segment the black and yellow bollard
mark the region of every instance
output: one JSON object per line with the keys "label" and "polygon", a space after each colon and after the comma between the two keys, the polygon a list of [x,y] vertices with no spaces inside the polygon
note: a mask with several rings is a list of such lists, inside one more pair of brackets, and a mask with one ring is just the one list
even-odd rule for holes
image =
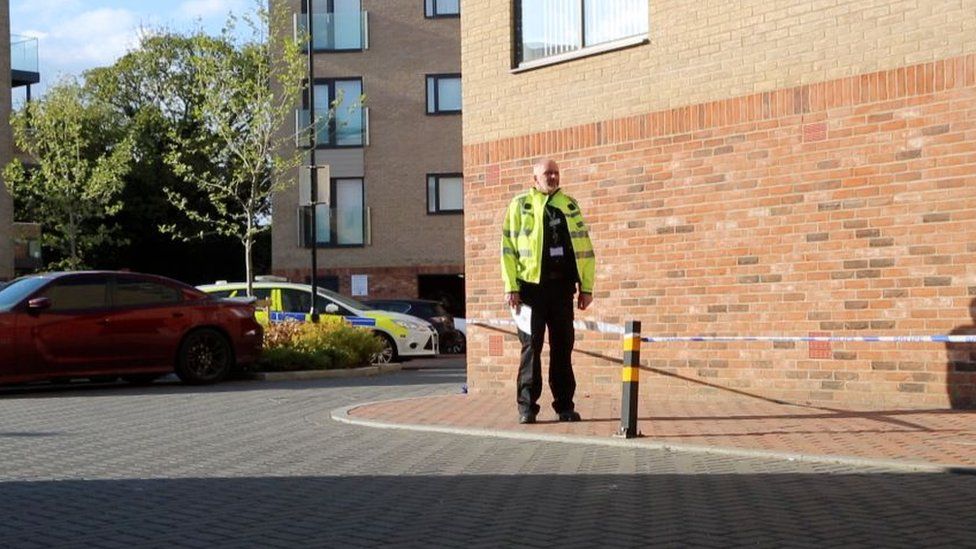
{"label": "black and yellow bollard", "polygon": [[628,321],[625,325],[625,332],[623,340],[622,396],[621,405],[621,424],[617,436],[627,438],[632,438],[640,436],[637,426],[638,410],[639,376],[641,336],[640,337],[641,325],[640,321]]}

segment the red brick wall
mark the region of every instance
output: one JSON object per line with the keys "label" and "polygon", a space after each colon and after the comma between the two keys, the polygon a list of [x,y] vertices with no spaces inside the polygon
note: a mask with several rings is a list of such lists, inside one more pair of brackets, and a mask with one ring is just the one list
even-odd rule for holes
{"label": "red brick wall", "polygon": [[[459,265],[436,265],[434,266],[346,268],[334,269],[319,269],[319,276],[338,276],[339,282],[339,292],[345,295],[351,295],[351,275],[368,275],[368,296],[356,296],[363,298],[375,299],[386,298],[418,298],[418,287],[417,276],[423,274],[453,274],[463,272],[463,267]],[[275,275],[287,277],[290,281],[304,281],[311,271],[310,269],[279,269],[274,271]]]}
{"label": "red brick wall", "polygon": [[[599,264],[594,308],[581,316],[616,323],[629,319],[642,319],[644,335],[926,335],[965,331],[974,325],[969,306],[976,295],[976,56],[969,56],[570,128],[465,147],[466,202],[466,244],[466,276],[469,317],[505,318],[498,259],[501,217],[509,198],[529,185],[532,160],[549,155],[561,163],[564,189],[580,201],[590,226]],[[644,344],[644,388],[678,396],[718,397],[743,392],[766,398],[878,408],[965,406],[974,403],[976,372],[969,348],[931,343],[837,343],[821,345],[742,342]],[[469,330],[469,385],[473,391],[513,391],[518,348],[514,337],[485,327]],[[584,333],[575,357],[581,393],[619,394],[619,342],[613,337]]]}

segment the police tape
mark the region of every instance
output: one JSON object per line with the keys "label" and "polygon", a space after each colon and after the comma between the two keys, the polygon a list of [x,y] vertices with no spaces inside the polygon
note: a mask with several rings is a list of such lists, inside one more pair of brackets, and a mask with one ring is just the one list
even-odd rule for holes
{"label": "police tape", "polygon": [[[603,322],[586,320],[575,320],[573,324],[576,330],[585,331],[593,331],[603,333],[624,334],[624,327],[617,325]],[[508,319],[467,319],[467,325],[484,326],[505,326],[516,327],[516,321]]]}
{"label": "police tape", "polygon": [[[875,336],[877,335],[857,336],[708,336],[704,335],[688,336],[642,336],[640,341],[649,343],[670,342],[726,342],[749,341],[784,342],[878,342],[901,343],[933,342],[938,343],[976,343],[976,335],[939,335]],[[593,331],[601,333],[624,334],[624,327],[616,324],[587,320],[574,320],[574,329],[582,331]],[[478,326],[516,326],[515,321],[507,319],[467,319],[468,324]]]}

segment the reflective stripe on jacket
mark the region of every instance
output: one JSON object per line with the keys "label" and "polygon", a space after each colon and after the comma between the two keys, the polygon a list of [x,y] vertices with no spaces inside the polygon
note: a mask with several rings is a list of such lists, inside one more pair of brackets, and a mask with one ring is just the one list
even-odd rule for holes
{"label": "reflective stripe on jacket", "polygon": [[577,202],[558,188],[551,196],[532,188],[528,192],[516,196],[508,206],[503,224],[501,266],[506,293],[519,291],[518,280],[534,283],[540,283],[544,234],[544,210],[547,205],[556,207],[562,212],[568,225],[582,292],[592,293],[595,274],[595,257],[588,230]]}

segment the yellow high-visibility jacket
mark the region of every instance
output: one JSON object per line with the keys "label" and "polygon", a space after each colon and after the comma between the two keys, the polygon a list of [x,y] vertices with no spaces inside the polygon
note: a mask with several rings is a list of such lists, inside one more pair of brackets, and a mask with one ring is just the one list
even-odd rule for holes
{"label": "yellow high-visibility jacket", "polygon": [[576,201],[558,189],[550,196],[533,188],[527,192],[517,195],[508,206],[503,225],[501,266],[506,293],[519,291],[519,280],[535,284],[540,283],[544,241],[544,211],[547,205],[553,206],[562,212],[567,222],[582,293],[592,293],[595,275],[595,257],[587,226]]}

